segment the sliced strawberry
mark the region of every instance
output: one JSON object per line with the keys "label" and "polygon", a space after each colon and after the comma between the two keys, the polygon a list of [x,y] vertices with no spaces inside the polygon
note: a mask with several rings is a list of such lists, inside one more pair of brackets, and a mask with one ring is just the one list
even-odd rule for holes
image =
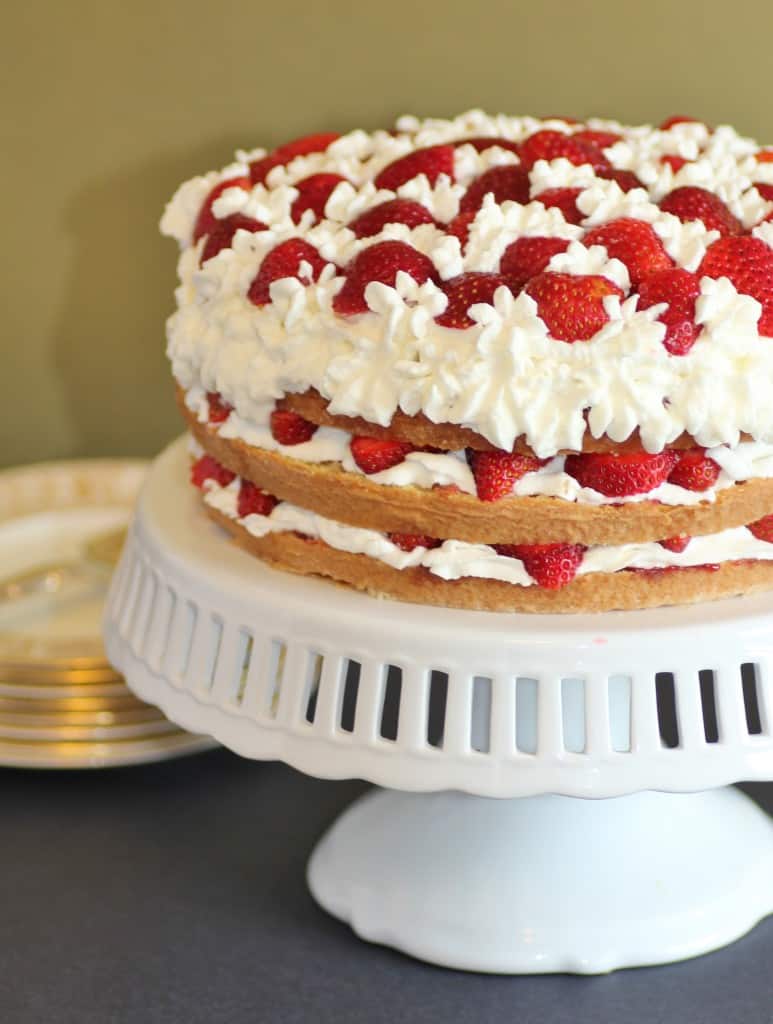
{"label": "sliced strawberry", "polygon": [[340,175],[332,173],[318,173],[310,176],[296,183],[294,187],[299,190],[299,194],[294,201],[291,208],[291,216],[294,223],[299,223],[303,214],[307,210],[312,210],[318,220],[324,219],[325,206],[331,194],[338,184],[347,180]]}
{"label": "sliced strawberry", "polygon": [[278,443],[287,446],[291,446],[307,442],[314,435],[318,428],[316,424],[310,422],[293,411],[274,409],[270,417],[270,428],[272,436]]}
{"label": "sliced strawberry", "polygon": [[616,132],[600,130],[587,129],[583,129],[573,133],[572,137],[575,141],[601,149],[609,148],[622,140],[622,136]]}
{"label": "sliced strawberry", "polygon": [[666,549],[679,554],[685,550],[690,542],[691,537],[686,535],[680,535],[659,541],[659,544]]}
{"label": "sliced strawberry", "polygon": [[765,149],[757,152],[755,158],[758,163],[773,163],[773,149]]}
{"label": "sliced strawberry", "polygon": [[511,290],[516,294],[532,279],[543,272],[553,256],[566,251],[569,245],[569,240],[545,236],[523,236],[510,244],[505,250],[500,261],[500,274],[506,277]]}
{"label": "sliced strawberry", "polygon": [[250,176],[253,184],[263,184],[268,174],[274,167],[288,164],[297,157],[325,151],[329,145],[340,137],[338,133],[317,133],[298,138],[282,145],[266,156],[250,164]]}
{"label": "sliced strawberry", "polygon": [[762,198],[767,201],[773,201],[773,184],[757,182],[753,184]]}
{"label": "sliced strawberry", "polygon": [[675,216],[682,222],[701,220],[707,229],[719,231],[721,235],[738,235],[744,233],[744,226],[731,212],[724,202],[714,193],[706,189],[695,186],[684,186],[674,190],[662,199],[659,205],[662,210]]}
{"label": "sliced strawberry", "polygon": [[[271,302],[270,285],[276,280],[292,277],[307,285],[317,280],[326,263],[314,246],[301,238],[293,238],[279,244],[264,257],[258,272],[251,284],[248,293],[249,300],[256,306],[261,306]],[[307,264],[311,269],[310,276],[304,267],[303,274],[301,264]]]}
{"label": "sliced strawberry", "polygon": [[403,551],[410,552],[418,547],[422,547],[428,549],[433,549],[438,547],[444,542],[440,539],[420,534],[394,533],[388,533],[389,540]]}
{"label": "sliced strawberry", "polygon": [[354,436],[350,443],[350,451],[357,466],[368,476],[393,467],[404,461],[406,456],[415,449],[409,444],[393,439],[379,439],[366,436]]}
{"label": "sliced strawberry", "polygon": [[679,453],[679,460],[668,477],[668,482],[692,491],[704,491],[715,484],[720,472],[720,468],[712,459],[705,457],[705,448],[695,447]]}
{"label": "sliced strawberry", "polygon": [[213,202],[228,188],[240,188],[247,191],[251,188],[251,180],[244,176],[238,176],[219,183],[210,191],[205,200],[198,215],[193,231],[193,242],[195,243],[203,236],[210,233],[219,223],[212,210]]}
{"label": "sliced strawberry", "polygon": [[474,138],[461,139],[454,142],[454,146],[471,145],[479,153],[496,146],[502,149],[518,154],[520,148],[517,142],[499,137],[472,137]]}
{"label": "sliced strawberry", "polygon": [[470,184],[460,203],[460,213],[479,210],[486,195],[492,193],[497,204],[508,200],[527,205],[530,195],[530,183],[527,170],[519,165],[505,165],[492,168],[482,174]]}
{"label": "sliced strawberry", "polygon": [[220,220],[215,219],[215,225],[208,233],[200,259],[200,266],[216,255],[223,249],[231,246],[236,231],[241,229],[252,233],[267,230],[267,225],[259,221],[241,214],[237,213]]}
{"label": "sliced strawberry", "polygon": [[675,174],[688,163],[687,159],[681,156],[674,154],[665,154],[660,157],[661,164],[670,166],[672,170]]}
{"label": "sliced strawberry", "polygon": [[567,456],[564,471],[578,481],[582,487],[587,487],[609,497],[619,497],[650,492],[665,482],[675,464],[675,456],[671,450],[652,455],[645,453],[618,454],[612,453],[592,453]]}
{"label": "sliced strawberry", "polygon": [[762,304],[762,315],[757,329],[761,335],[773,337],[773,250],[760,239],[748,236],[735,237],[731,236],[717,240],[709,247],[697,272],[699,277],[706,276],[713,278],[727,277],[739,292],[756,298]]}
{"label": "sliced strawberry", "polygon": [[205,454],[192,464],[190,480],[197,487],[202,488],[207,480],[212,480],[221,486],[225,487],[233,481],[236,474],[227,469],[211,456]]}
{"label": "sliced strawberry", "polygon": [[237,503],[237,513],[240,519],[253,514],[268,516],[279,501],[276,497],[262,490],[250,481],[241,479]]}
{"label": "sliced strawberry", "polygon": [[208,422],[215,424],[224,422],[230,414],[232,407],[223,401],[219,392],[207,392],[206,397],[209,411]]}
{"label": "sliced strawberry", "polygon": [[368,284],[375,281],[394,287],[397,272],[404,271],[420,284],[437,276],[434,265],[428,257],[404,242],[391,240],[379,242],[361,251],[348,265],[345,270],[346,279],[344,285],[333,300],[333,309],[340,315],[346,316],[366,312],[368,308],[365,298],[365,291]]}
{"label": "sliced strawberry", "polygon": [[454,177],[454,147],[450,145],[439,145],[416,150],[396,160],[384,167],[374,179],[374,183],[377,188],[395,191],[402,185],[423,173],[426,177],[433,186],[441,174],[446,174],[452,181]]}
{"label": "sliced strawberry", "polygon": [[567,188],[560,187],[545,190],[532,198],[546,206],[560,209],[566,221],[572,224],[579,225],[584,220],[584,215],[577,206],[576,201],[582,190],[578,188]]}
{"label": "sliced strawberry", "polygon": [[533,134],[521,143],[520,156],[523,166],[529,169],[539,160],[552,161],[562,157],[575,165],[589,164],[595,167],[610,167],[609,160],[597,146],[583,141],[575,136],[548,129],[544,129]]}
{"label": "sliced strawberry", "polygon": [[696,301],[700,293],[700,280],[697,276],[682,268],[674,267],[651,275],[640,285],[638,307],[644,309],[663,303],[668,303],[668,309],[658,317],[659,322],[666,324],[667,330],[663,345],[673,355],[683,356],[691,349],[700,332],[700,328],[695,321],[695,311]]}
{"label": "sliced strawberry", "polygon": [[463,213],[459,213],[445,228],[447,234],[453,235],[458,238],[463,250],[468,240],[469,236],[470,227],[477,214],[476,210],[470,210]]}
{"label": "sliced strawberry", "polygon": [[468,313],[470,306],[477,303],[493,303],[494,294],[499,287],[509,287],[506,280],[500,273],[466,272],[443,283],[443,290],[448,298],[447,310],[435,318],[437,323],[448,328],[463,329],[473,326],[474,322]]}
{"label": "sliced strawberry", "polygon": [[635,188],[644,188],[644,185],[634,172],[616,168],[611,167],[607,168],[595,168],[595,172],[597,176],[605,180],[612,180],[616,182],[623,192],[627,193]]}
{"label": "sliced strawberry", "polygon": [[411,228],[428,223],[434,223],[434,219],[426,207],[417,202],[398,198],[380,204],[365,211],[347,225],[358,238],[370,237],[381,232],[387,224],[403,224]]}
{"label": "sliced strawberry", "polygon": [[496,544],[494,549],[500,554],[522,560],[527,572],[539,587],[552,590],[561,589],[574,579],[582,562],[585,549],[582,545],[558,544],[526,545],[510,544]]}
{"label": "sliced strawberry", "polygon": [[699,123],[697,118],[681,115],[672,115],[664,120],[659,126],[659,131],[666,131],[676,125],[686,123]]}
{"label": "sliced strawberry", "polygon": [[605,247],[610,257],[618,259],[625,264],[628,269],[632,284],[635,288],[650,275],[673,266],[673,261],[666,251],[662,242],[650,224],[634,218],[618,218],[588,231],[582,240],[585,246],[600,245]]}
{"label": "sliced strawberry", "polygon": [[544,465],[544,461],[534,457],[511,453],[499,450],[491,451],[476,451],[467,449],[467,458],[475,480],[478,498],[482,501],[493,502],[509,495],[517,481],[527,473],[535,471]]}
{"label": "sliced strawberry", "polygon": [[747,529],[758,539],[766,542],[773,543],[773,515],[768,515],[748,525]]}
{"label": "sliced strawberry", "polygon": [[526,284],[525,291],[536,301],[539,315],[545,323],[552,337],[556,339],[570,342],[590,340],[609,320],[609,316],[604,306],[604,299],[611,294],[623,298],[622,290],[605,277],[598,275],[574,275],[562,273],[545,272],[533,278]]}

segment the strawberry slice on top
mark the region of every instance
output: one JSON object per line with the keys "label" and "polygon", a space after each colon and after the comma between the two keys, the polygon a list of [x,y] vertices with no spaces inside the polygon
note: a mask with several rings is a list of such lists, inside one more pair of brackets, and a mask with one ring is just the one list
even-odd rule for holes
{"label": "strawberry slice on top", "polygon": [[697,275],[691,273],[683,268],[675,267],[660,271],[646,278],[639,287],[638,308],[645,309],[667,302],[668,308],[658,317],[658,321],[666,325],[667,330],[663,343],[667,351],[673,355],[683,356],[690,350],[700,334],[701,327],[696,323],[696,301],[700,294],[700,280]]}
{"label": "strawberry slice on top", "polygon": [[730,210],[718,195],[706,189],[695,186],[683,186],[672,191],[662,199],[659,205],[662,210],[675,216],[682,222],[700,220],[708,230],[718,230],[722,236],[744,234],[743,224]]}
{"label": "strawberry slice on top", "polygon": [[425,255],[406,243],[394,240],[386,240],[372,245],[360,252],[345,268],[345,283],[333,300],[333,309],[340,315],[346,316],[367,312],[368,308],[365,298],[365,290],[372,281],[394,287],[398,272],[403,271],[420,284],[437,277],[437,273],[431,260]]}
{"label": "strawberry slice on top", "polygon": [[442,173],[453,180],[454,176],[454,146],[445,144],[415,150],[385,166],[374,179],[374,184],[377,188],[395,191],[402,185],[422,174],[426,176],[430,185],[434,185]]}
{"label": "strawberry slice on top", "polygon": [[674,262],[668,254],[661,240],[648,222],[626,217],[613,220],[589,230],[581,240],[586,247],[597,245],[605,246],[610,258],[618,259],[627,267],[633,287],[637,287],[650,275],[674,266]]}
{"label": "strawberry slice on top", "polygon": [[713,278],[727,277],[739,292],[757,299],[762,306],[762,314],[758,326],[759,334],[773,338],[773,249],[760,239],[749,236],[729,236],[719,239],[710,245],[697,272],[698,277],[707,276]]}
{"label": "strawberry slice on top", "polygon": [[460,213],[474,212],[480,209],[487,194],[491,193],[497,203],[512,201],[523,205],[528,203],[530,198],[530,182],[528,172],[522,165],[505,165],[491,168],[471,182],[460,202]]}
{"label": "strawberry slice on top", "polygon": [[293,277],[307,285],[317,280],[327,261],[322,258],[317,249],[305,240],[298,238],[293,238],[281,243],[265,255],[257,275],[253,280],[248,291],[248,300],[258,307],[271,302],[270,285],[277,280]]}
{"label": "strawberry slice on top", "polygon": [[291,207],[291,216],[294,223],[299,223],[304,213],[309,209],[313,212],[317,220],[323,220],[326,203],[337,185],[346,180],[342,175],[331,173],[318,173],[310,176],[298,182],[294,186],[299,192]]}
{"label": "strawberry slice on top", "polygon": [[457,329],[462,329],[474,326],[474,322],[467,312],[471,306],[477,303],[493,304],[495,293],[499,287],[508,287],[507,280],[501,274],[477,272],[466,272],[443,283],[443,290],[448,299],[448,304],[444,312],[435,318],[436,322],[442,326]]}
{"label": "strawberry slice on top", "polygon": [[552,257],[567,250],[570,244],[568,240],[550,236],[523,236],[508,245],[500,259],[500,274],[506,277],[511,290],[516,294],[533,278],[545,271]]}
{"label": "strawberry slice on top", "polygon": [[608,296],[624,297],[621,289],[605,277],[598,275],[574,275],[565,273],[545,272],[533,278],[526,285],[524,291],[534,299],[537,304],[538,314],[545,323],[551,336],[555,339],[570,342],[590,340],[610,319],[604,305],[604,299]]}
{"label": "strawberry slice on top", "polygon": [[365,211],[349,223],[348,227],[353,231],[357,238],[366,238],[380,233],[387,224],[403,224],[411,228],[417,227],[422,224],[435,223],[434,219],[428,210],[420,203],[400,198],[384,202]]}

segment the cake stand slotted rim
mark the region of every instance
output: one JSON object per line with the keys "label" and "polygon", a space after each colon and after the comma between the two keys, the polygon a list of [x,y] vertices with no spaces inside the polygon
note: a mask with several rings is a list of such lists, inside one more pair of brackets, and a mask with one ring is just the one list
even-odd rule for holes
{"label": "cake stand slotted rim", "polygon": [[[763,813],[739,792],[699,793],[737,781],[773,779],[773,594],[684,608],[570,617],[467,612],[382,601],[327,582],[276,572],[235,547],[206,516],[188,480],[185,438],[160,455],[149,473],[105,612],[105,648],[134,691],[188,730],[209,734],[244,757],[281,760],[314,777],[365,779],[401,792],[380,792],[355,803],[320,841],[309,865],[309,884],[318,903],[366,937],[445,966],[506,973],[561,971],[591,973],[694,956],[733,941],[773,910],[773,828]],[[648,887],[647,847],[671,850],[668,886],[674,902],[669,914]],[[679,745],[668,749],[661,738],[655,684],[664,674],[671,681]],[[431,680],[438,672],[446,679],[441,742],[429,742]],[[592,821],[617,841],[608,847],[579,839],[574,851],[572,821]],[[700,676],[710,671],[718,736],[708,742]],[[386,735],[383,718],[390,673],[399,673],[395,734]],[[750,729],[740,666],[752,666],[759,728]],[[352,663],[358,672],[352,721],[343,721]],[[380,848],[366,816],[375,805],[384,821]],[[621,915],[615,909],[632,884],[640,889]],[[416,925],[417,892],[426,900],[425,926]],[[724,831],[715,824],[728,807],[736,828]],[[512,844],[515,835],[532,836],[522,858]],[[541,899],[524,901],[523,874]],[[437,885],[425,890],[429,850]],[[597,911],[589,907],[585,891],[600,894]],[[698,850],[705,862],[696,882],[694,864]],[[743,880],[731,877],[744,864],[753,866]],[[431,833],[439,845],[429,848],[422,837]],[[385,886],[385,864],[396,864]]]}

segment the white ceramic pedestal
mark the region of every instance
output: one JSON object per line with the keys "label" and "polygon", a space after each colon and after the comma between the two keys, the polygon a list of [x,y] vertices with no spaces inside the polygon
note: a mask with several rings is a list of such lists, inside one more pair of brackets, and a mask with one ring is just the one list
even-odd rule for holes
{"label": "white ceramic pedestal", "polygon": [[[482,971],[530,973],[562,970],[588,973],[684,958],[731,942],[773,909],[773,824],[752,802],[736,791],[699,792],[742,779],[773,779],[773,594],[686,608],[587,616],[529,616],[465,612],[380,601],[328,583],[274,572],[234,547],[205,517],[187,480],[184,444],[179,441],[158,458],[150,474],[108,605],[105,636],[108,653],[137,693],[187,729],[211,734],[244,757],[281,759],[310,774],[330,778],[361,777],[402,792],[371,793],[345,812],[320,842],[309,865],[309,883],[318,902],[362,935],[439,964]],[[669,747],[661,739],[663,687],[674,702],[678,739]],[[437,741],[430,727],[430,696],[443,688]]]}

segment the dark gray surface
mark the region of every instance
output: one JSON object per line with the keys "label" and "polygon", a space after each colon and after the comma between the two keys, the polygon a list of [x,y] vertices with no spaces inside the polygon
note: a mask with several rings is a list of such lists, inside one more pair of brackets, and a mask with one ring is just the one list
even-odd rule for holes
{"label": "dark gray surface", "polygon": [[[619,972],[604,977],[487,977],[438,969],[360,941],[315,906],[302,881],[306,859],[315,839],[364,784],[320,782],[278,765],[246,762],[222,750],[167,764],[102,772],[44,773],[0,770],[3,816],[0,850],[0,1024],[212,1024],[244,1022],[338,1024],[395,1022],[589,1024],[771,1024],[773,1020],[773,918],[726,950],[679,965]],[[754,786],[747,791],[773,811],[773,786]]]}

